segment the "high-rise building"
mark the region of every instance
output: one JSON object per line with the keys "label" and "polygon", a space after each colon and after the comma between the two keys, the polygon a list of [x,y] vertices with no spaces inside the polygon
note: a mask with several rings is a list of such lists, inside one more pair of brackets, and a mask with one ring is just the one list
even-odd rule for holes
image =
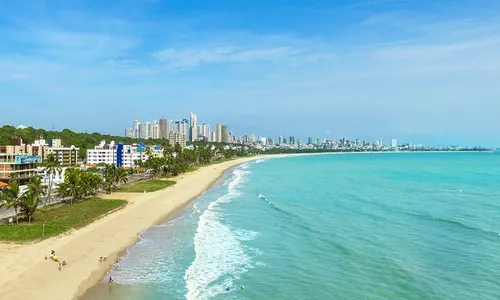
{"label": "high-rise building", "polygon": [[175,146],[176,144],[180,144],[180,146],[185,147],[186,145],[186,138],[184,134],[179,132],[175,132],[171,131],[169,137],[169,141],[170,145]]}
{"label": "high-rise building", "polygon": [[295,139],[292,135],[289,139],[289,144],[291,145],[295,145]]}
{"label": "high-rise building", "polygon": [[139,138],[143,137],[141,135],[141,131],[142,123],[137,120],[135,120],[134,123],[134,128],[133,126],[134,134],[134,138]]}
{"label": "high-rise building", "polygon": [[396,139],[392,139],[391,143],[391,147],[393,148],[397,148],[398,147],[397,140]]}
{"label": "high-rise building", "polygon": [[192,111],[190,114],[190,124],[189,128],[190,132],[190,141],[194,141],[198,140],[198,134],[197,121],[197,117]]}
{"label": "high-rise building", "polygon": [[207,139],[207,141],[212,142],[210,132],[210,125],[204,123],[202,126],[202,132],[201,130],[203,137],[204,135]]}
{"label": "high-rise building", "polygon": [[283,137],[281,136],[279,136],[278,140],[278,144],[281,145],[283,144]]}
{"label": "high-rise building", "polygon": [[229,135],[228,126],[226,125],[221,125],[221,142],[225,143],[229,143]]}
{"label": "high-rise building", "polygon": [[222,137],[221,126],[219,123],[216,123],[215,126],[215,138],[214,142],[216,142],[220,143],[222,141]]}
{"label": "high-rise building", "polygon": [[308,145],[312,145],[313,143],[313,138],[312,137],[308,137]]}
{"label": "high-rise building", "polygon": [[168,133],[169,120],[163,118],[159,120],[159,138],[162,139],[167,139],[169,131]]}
{"label": "high-rise building", "polygon": [[287,139],[285,138],[283,138],[283,144],[287,144]]}
{"label": "high-rise building", "polygon": [[216,133],[213,131],[211,131],[210,134],[209,142],[216,142]]}
{"label": "high-rise building", "polygon": [[158,121],[154,121],[152,127],[152,138],[155,139],[159,139],[160,137],[160,127]]}
{"label": "high-rise building", "polygon": [[129,138],[135,138],[134,128],[133,130],[133,128],[130,128],[126,129],[126,131],[125,136]]}
{"label": "high-rise building", "polygon": [[202,137],[206,137],[208,140],[208,136],[207,138],[203,133],[203,125],[199,124],[201,125],[197,125],[197,127],[198,139]]}

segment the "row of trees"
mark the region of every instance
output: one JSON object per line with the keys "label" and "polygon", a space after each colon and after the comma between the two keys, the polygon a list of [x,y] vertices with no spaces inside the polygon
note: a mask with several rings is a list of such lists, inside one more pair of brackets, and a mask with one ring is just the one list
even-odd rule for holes
{"label": "row of trees", "polygon": [[145,162],[137,161],[137,166],[150,172],[152,178],[161,177],[176,176],[187,171],[194,166],[200,166],[210,164],[223,159],[228,159],[245,156],[253,154],[252,150],[241,147],[234,149],[231,147],[226,147],[222,144],[209,144],[193,145],[193,149],[183,149],[178,143],[173,147],[167,144],[164,148],[162,157],[154,156],[151,150],[147,149],[145,154],[149,157]]}

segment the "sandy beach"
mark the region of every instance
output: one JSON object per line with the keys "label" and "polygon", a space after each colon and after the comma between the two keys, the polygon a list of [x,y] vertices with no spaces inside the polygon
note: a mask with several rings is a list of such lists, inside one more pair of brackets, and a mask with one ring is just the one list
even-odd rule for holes
{"label": "sandy beach", "polygon": [[[25,245],[0,244],[0,299],[11,300],[42,299],[61,300],[76,299],[88,289],[101,280],[120,252],[137,242],[138,233],[157,223],[161,222],[186,205],[213,184],[228,169],[244,162],[257,159],[263,157],[251,157],[238,159],[218,164],[203,167],[197,171],[185,174],[176,179],[176,185],[154,193],[138,194],[112,193],[108,198],[128,200],[128,205],[118,211],[108,215],[81,229],[39,242]],[[49,260],[45,260],[45,256],[50,254],[50,250],[55,250],[59,258],[68,262],[68,266],[59,271],[57,264]],[[99,262],[99,258],[104,256],[109,259],[105,262]]]}

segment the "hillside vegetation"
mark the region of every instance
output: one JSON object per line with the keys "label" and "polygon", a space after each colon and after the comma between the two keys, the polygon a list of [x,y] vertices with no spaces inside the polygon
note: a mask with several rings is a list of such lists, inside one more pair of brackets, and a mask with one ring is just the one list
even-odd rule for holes
{"label": "hillside vegetation", "polygon": [[[64,146],[69,146],[73,145],[80,148],[79,155],[80,159],[85,158],[87,149],[92,149],[101,142],[101,140],[121,142],[128,144],[138,143],[145,140],[140,139],[136,139],[97,133],[79,133],[66,129],[59,131],[54,131],[29,127],[25,129],[16,129],[16,127],[6,125],[0,128],[0,145],[9,145],[12,138],[21,138],[25,144],[30,144],[41,137],[47,140],[54,139],[61,139]],[[163,145],[168,143],[168,140],[155,140],[151,139],[146,141],[148,144]]]}

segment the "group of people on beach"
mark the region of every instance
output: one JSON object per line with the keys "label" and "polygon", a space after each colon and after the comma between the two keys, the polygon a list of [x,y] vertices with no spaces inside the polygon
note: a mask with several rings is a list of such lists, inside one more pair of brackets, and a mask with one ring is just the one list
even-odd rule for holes
{"label": "group of people on beach", "polygon": [[[59,262],[59,259],[55,253],[55,250],[51,250],[50,256],[50,260],[51,260],[58,263],[58,270],[61,271],[63,266],[64,267],[67,266],[67,263],[64,259],[62,262]],[[48,258],[46,255],[45,257],[46,261]]]}

